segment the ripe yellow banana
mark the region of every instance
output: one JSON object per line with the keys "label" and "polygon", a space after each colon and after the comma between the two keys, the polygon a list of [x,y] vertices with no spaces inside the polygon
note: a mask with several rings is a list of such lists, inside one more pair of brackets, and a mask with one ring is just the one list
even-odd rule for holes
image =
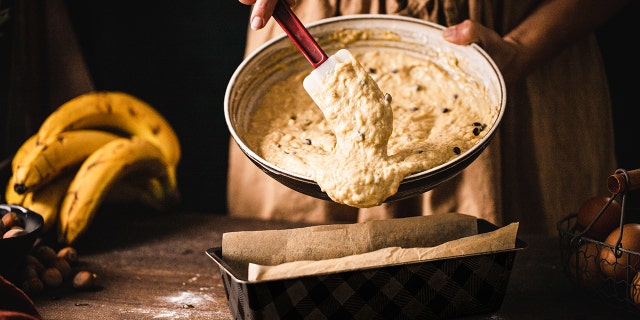
{"label": "ripe yellow banana", "polygon": [[170,186],[164,185],[160,178],[149,176],[141,176],[137,174],[133,174],[118,181],[107,193],[104,203],[111,204],[128,204],[133,203],[140,204],[159,211],[164,211],[176,203],[178,200],[175,193],[170,190]]}
{"label": "ripe yellow banana", "polygon": [[4,201],[8,204],[18,205],[22,205],[23,200],[25,195],[23,194],[19,194],[14,190],[13,185],[13,177],[11,177],[8,182],[6,188],[5,192]]}
{"label": "ripe yellow banana", "polygon": [[11,168],[11,175],[7,183],[6,187],[3,201],[8,204],[21,205],[24,198],[24,194],[19,194],[14,190],[13,177],[13,173],[18,162],[32,150],[36,147],[37,139],[37,135],[32,135],[21,145],[14,155],[12,159]]}
{"label": "ripe yellow banana", "polygon": [[62,105],[47,118],[40,127],[38,134],[39,141],[45,141],[53,138],[58,134],[64,131],[83,129],[107,129],[133,136],[140,136],[146,138],[160,149],[169,165],[176,167],[180,159],[181,153],[179,141],[173,129],[164,117],[147,103],[127,93],[106,91],[104,92],[92,92],[84,94],[70,100]]}
{"label": "ripe yellow banana", "polygon": [[54,227],[59,213],[60,205],[74,176],[73,172],[58,177],[34,191],[30,191],[25,194],[22,206],[32,211],[41,215],[44,219],[43,232],[46,232]]}
{"label": "ripe yellow banana", "polygon": [[[50,181],[61,174],[79,166],[90,154],[108,142],[119,138],[120,136],[106,131],[96,130],[76,130],[62,132],[58,134],[52,139],[37,142],[35,147],[28,151],[15,164],[13,175],[14,190],[19,194],[36,189]],[[26,144],[31,143],[27,140]]]}
{"label": "ripe yellow banana", "polygon": [[136,136],[129,138],[119,138],[104,145],[89,156],[83,163],[73,179],[63,200],[60,208],[58,224],[58,235],[60,241],[70,244],[74,242],[90,224],[98,207],[102,203],[108,192],[116,182],[132,173],[145,174],[157,177],[169,188],[170,192],[177,190],[177,182],[174,175],[169,171],[176,169],[167,163],[161,151],[147,139]]}
{"label": "ripe yellow banana", "polygon": [[22,159],[34,149],[36,148],[38,140],[37,139],[37,134],[35,134],[31,136],[26,140],[25,140],[18,150],[17,150],[12,159],[12,172],[15,172],[17,164],[22,161]]}

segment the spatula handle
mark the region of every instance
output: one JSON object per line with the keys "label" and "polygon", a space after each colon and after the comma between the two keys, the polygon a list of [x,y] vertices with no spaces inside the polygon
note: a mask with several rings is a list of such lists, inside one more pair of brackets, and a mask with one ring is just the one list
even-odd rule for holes
{"label": "spatula handle", "polygon": [[279,0],[276,5],[272,16],[285,32],[315,69],[329,58],[320,47],[289,6],[284,0]]}

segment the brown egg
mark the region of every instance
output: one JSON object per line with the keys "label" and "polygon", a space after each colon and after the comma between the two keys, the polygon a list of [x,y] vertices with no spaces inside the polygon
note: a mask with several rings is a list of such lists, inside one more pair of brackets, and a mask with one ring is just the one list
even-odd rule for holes
{"label": "brown egg", "polygon": [[585,287],[594,288],[604,282],[604,278],[601,272],[599,261],[600,259],[600,250],[597,244],[590,242],[586,242],[576,249],[577,250],[570,255],[568,263],[570,277],[579,284]]}
{"label": "brown egg", "polygon": [[[614,200],[606,209],[602,214],[585,234],[586,237],[596,240],[603,241],[615,228],[619,227],[622,209],[620,204]],[[601,196],[596,196],[587,200],[582,204],[577,213],[577,219],[576,223],[580,230],[585,230],[596,217],[601,210],[609,200],[609,197]]]}
{"label": "brown egg", "polygon": [[630,286],[630,296],[633,302],[636,304],[640,305],[640,273],[637,273],[634,277]]}
{"label": "brown egg", "polygon": [[634,253],[624,252],[618,258],[614,253],[614,248],[619,238],[620,228],[616,229],[605,239],[604,243],[611,245],[611,248],[607,247],[600,248],[600,266],[604,275],[618,280],[626,280],[628,271],[632,276],[640,270],[640,224],[632,223],[623,225],[621,245],[622,248],[633,252]]}

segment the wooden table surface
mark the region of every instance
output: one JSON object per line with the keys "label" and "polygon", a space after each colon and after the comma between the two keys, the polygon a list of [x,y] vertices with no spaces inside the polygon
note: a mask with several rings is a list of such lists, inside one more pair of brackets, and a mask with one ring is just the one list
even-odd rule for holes
{"label": "wooden table surface", "polygon": [[[236,219],[210,213],[178,212],[167,214],[142,213],[128,209],[111,208],[99,212],[89,231],[76,247],[79,252],[79,266],[97,273],[99,287],[94,291],[80,292],[64,287],[32,298],[43,318],[54,320],[93,319],[233,319],[228,307],[224,289],[217,266],[205,253],[206,249],[220,245],[223,232],[246,230],[277,229],[303,226],[299,224],[279,222]],[[572,287],[562,271],[558,238],[538,235],[519,235],[529,246],[517,253],[506,295],[501,308],[494,314],[472,318],[489,319],[635,319],[640,317],[604,302],[601,298],[583,294]]]}

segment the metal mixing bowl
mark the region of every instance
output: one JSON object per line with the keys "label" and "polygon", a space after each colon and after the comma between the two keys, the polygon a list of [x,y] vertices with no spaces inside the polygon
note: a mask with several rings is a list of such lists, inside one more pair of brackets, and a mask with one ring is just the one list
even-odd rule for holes
{"label": "metal mixing bowl", "polygon": [[[481,108],[495,108],[499,110],[487,110],[496,114],[484,138],[471,148],[454,159],[425,171],[407,176],[400,185],[397,193],[387,199],[386,202],[405,198],[423,193],[432,189],[441,183],[453,177],[475,160],[486,147],[494,135],[503,116],[506,100],[506,90],[502,75],[490,57],[477,45],[461,46],[452,44],[444,40],[441,34],[442,26],[418,19],[388,15],[354,15],[326,19],[307,25],[309,31],[329,56],[338,50],[345,47],[355,54],[359,52],[375,49],[393,49],[420,56],[436,61],[445,53],[450,52],[458,58],[459,66],[487,88],[492,101],[491,105],[476,107]],[[245,139],[253,109],[262,97],[274,84],[291,74],[307,69],[311,72],[313,68],[285,34],[266,43],[248,56],[238,67],[231,78],[226,90],[224,110],[227,124],[233,138],[248,158],[270,176],[286,186],[297,191],[320,199],[331,200],[327,194],[310,178],[293,173],[268,162],[247,144]],[[335,41],[335,34],[344,30],[369,30],[369,38],[349,41]],[[395,39],[389,38],[389,31],[400,37]],[[301,84],[291,83],[292,86]]]}

